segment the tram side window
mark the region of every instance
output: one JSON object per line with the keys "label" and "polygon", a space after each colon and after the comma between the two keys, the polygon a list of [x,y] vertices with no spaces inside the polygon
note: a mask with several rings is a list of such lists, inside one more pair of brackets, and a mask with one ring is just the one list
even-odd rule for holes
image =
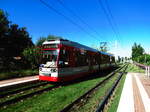
{"label": "tram side window", "polygon": [[106,55],[106,65],[109,61],[109,56]]}
{"label": "tram side window", "polygon": [[96,61],[96,65],[99,64],[99,55],[97,53],[95,57]]}
{"label": "tram side window", "polygon": [[95,55],[95,63],[97,66],[98,62],[98,55]]}
{"label": "tram side window", "polygon": [[87,64],[86,54],[84,53],[85,54],[81,54],[82,58],[82,66],[86,66]]}
{"label": "tram side window", "polygon": [[103,55],[103,64],[106,64],[107,62],[107,56],[105,55]]}
{"label": "tram side window", "polygon": [[67,50],[60,50],[60,54],[59,65],[62,67],[68,67],[69,65],[69,51]]}
{"label": "tram side window", "polygon": [[104,58],[105,60],[105,58],[103,54],[101,54],[101,64],[104,64],[105,62]]}
{"label": "tram side window", "polygon": [[106,55],[106,63],[110,62],[109,61],[109,56]]}
{"label": "tram side window", "polygon": [[98,64],[97,63],[97,55],[95,53],[94,58],[94,65]]}
{"label": "tram side window", "polygon": [[76,66],[81,66],[82,64],[82,58],[80,52],[81,51],[77,51],[76,56]]}
{"label": "tram side window", "polygon": [[79,51],[77,51],[76,54],[75,58],[75,62],[76,66],[86,66],[87,64],[87,57],[85,52],[84,54]]}
{"label": "tram side window", "polygon": [[86,57],[85,60],[86,58],[86,62],[85,62],[87,66],[89,63],[89,57],[87,53],[85,57]]}

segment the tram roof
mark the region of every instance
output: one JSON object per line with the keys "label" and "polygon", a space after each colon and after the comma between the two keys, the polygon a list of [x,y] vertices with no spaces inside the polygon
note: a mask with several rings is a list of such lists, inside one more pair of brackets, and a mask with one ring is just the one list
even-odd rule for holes
{"label": "tram roof", "polygon": [[97,50],[93,48],[91,48],[85,45],[80,44],[76,42],[71,41],[63,39],[50,39],[52,40],[48,40],[44,42],[43,41],[43,45],[50,44],[62,44],[75,47],[78,48],[87,50],[95,52],[98,52],[105,55],[113,56],[113,55],[108,53]]}

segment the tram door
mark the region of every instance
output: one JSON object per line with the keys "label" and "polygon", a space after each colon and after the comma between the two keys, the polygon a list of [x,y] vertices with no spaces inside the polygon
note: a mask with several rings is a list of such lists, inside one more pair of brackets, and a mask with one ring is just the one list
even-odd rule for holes
{"label": "tram door", "polygon": [[89,72],[92,73],[93,71],[93,57],[90,53],[88,57],[89,59],[89,64],[88,62],[89,68]]}

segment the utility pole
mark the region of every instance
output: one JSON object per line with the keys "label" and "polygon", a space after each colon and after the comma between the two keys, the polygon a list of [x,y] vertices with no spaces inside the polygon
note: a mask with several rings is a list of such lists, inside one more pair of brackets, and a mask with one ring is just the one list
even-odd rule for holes
{"label": "utility pole", "polygon": [[100,51],[102,51],[107,52],[107,42],[100,42]]}

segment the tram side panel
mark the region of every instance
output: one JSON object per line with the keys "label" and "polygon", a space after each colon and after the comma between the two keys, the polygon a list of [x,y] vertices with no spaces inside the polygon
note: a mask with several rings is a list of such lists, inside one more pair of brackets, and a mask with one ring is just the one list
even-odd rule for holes
{"label": "tram side panel", "polygon": [[59,58],[59,62],[61,62],[64,64],[59,65],[58,77],[60,77],[64,79],[65,80],[71,80],[76,78],[81,77],[88,73],[88,67],[86,63],[86,55],[82,54],[81,55],[80,49],[72,47],[68,47],[66,46],[62,48],[60,54]]}

